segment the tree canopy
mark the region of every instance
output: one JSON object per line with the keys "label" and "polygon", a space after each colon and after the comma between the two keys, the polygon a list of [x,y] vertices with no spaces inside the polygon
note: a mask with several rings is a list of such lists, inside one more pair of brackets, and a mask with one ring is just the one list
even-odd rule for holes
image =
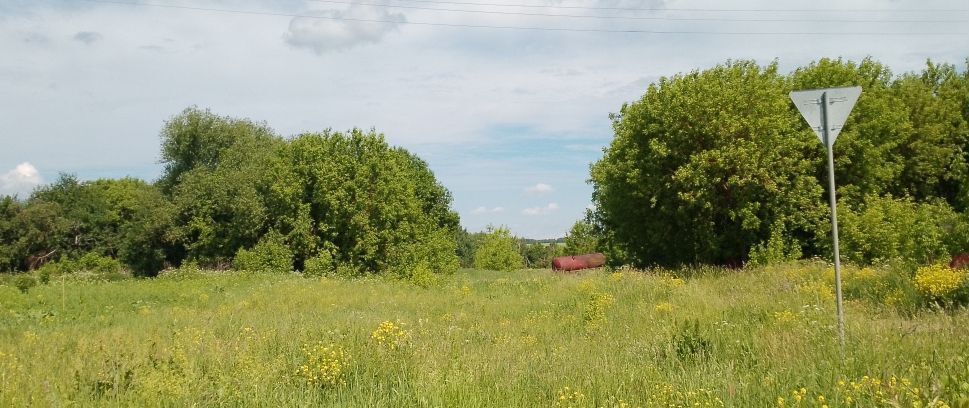
{"label": "tree canopy", "polygon": [[625,256],[625,261],[636,265],[706,263],[739,265],[747,261],[752,249],[772,240],[787,253],[827,256],[828,213],[825,188],[827,173],[824,150],[788,98],[790,90],[860,85],[864,90],[834,148],[839,201],[861,212],[872,198],[893,197],[918,203],[931,201],[964,212],[969,188],[967,122],[969,115],[969,74],[959,74],[953,66],[929,63],[923,72],[894,76],[888,68],[868,58],[859,63],[838,59],[824,59],[783,75],[774,63],[762,67],[751,61],[734,61],[705,70],[663,78],[650,86],[640,100],[626,105],[612,117],[615,136],[602,159],[591,167],[596,225]]}
{"label": "tree canopy", "polygon": [[23,203],[7,197],[0,200],[0,267],[7,269],[28,269],[32,257],[75,258],[89,252],[117,258],[139,274],[154,275],[167,264],[175,265],[188,260],[215,267],[229,267],[235,261],[246,268],[302,269],[308,259],[324,259],[360,274],[389,272],[406,275],[418,267],[441,273],[453,272],[459,265],[454,237],[459,229],[459,217],[450,207],[452,198],[423,160],[403,149],[389,146],[381,133],[353,129],[347,132],[324,131],[283,139],[264,124],[216,115],[206,110],[189,108],[165,123],[161,135],[163,174],[155,185],[133,179],[81,181],[67,174],[54,183],[37,190]]}

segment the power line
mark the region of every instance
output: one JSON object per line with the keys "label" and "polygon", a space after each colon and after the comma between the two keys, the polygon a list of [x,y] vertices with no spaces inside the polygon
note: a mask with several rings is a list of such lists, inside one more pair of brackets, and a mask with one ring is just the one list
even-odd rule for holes
{"label": "power line", "polygon": [[506,3],[487,3],[444,0],[396,0],[405,2],[439,4],[504,7],[539,8],[566,9],[599,10],[630,11],[673,11],[696,12],[817,12],[831,13],[836,12],[887,12],[916,13],[939,12],[969,12],[969,9],[902,9],[888,10],[866,9],[728,9],[706,8],[690,8],[622,7],[555,5],[518,4]]}
{"label": "power line", "polygon": [[[969,22],[969,19],[920,19],[916,20],[910,19],[876,20],[846,19],[812,18],[807,19],[795,18],[741,18],[719,17],[679,17],[657,16],[638,16],[616,15],[612,16],[594,15],[559,14],[486,10],[473,10],[401,5],[382,3],[372,3],[353,1],[327,0],[307,0],[320,3],[354,5],[390,8],[408,9],[479,14],[489,14],[523,16],[555,17],[572,18],[635,20],[670,21],[713,21],[736,22],[811,22],[834,23],[960,23]],[[442,4],[451,2],[432,2]]]}
{"label": "power line", "polygon": [[165,4],[103,0],[81,0],[87,2],[122,5],[177,9],[247,15],[255,15],[317,19],[346,22],[347,21],[373,23],[396,24],[464,28],[567,32],[623,33],[628,34],[666,34],[689,35],[729,35],[733,36],[760,35],[807,36],[843,36],[847,35],[870,36],[965,36],[969,33],[911,32],[828,32],[824,31],[808,32],[767,32],[751,31],[747,32],[731,31],[658,30],[630,29],[611,29],[513,26],[431,22],[357,18],[338,16],[325,16],[245,10],[203,7]]}

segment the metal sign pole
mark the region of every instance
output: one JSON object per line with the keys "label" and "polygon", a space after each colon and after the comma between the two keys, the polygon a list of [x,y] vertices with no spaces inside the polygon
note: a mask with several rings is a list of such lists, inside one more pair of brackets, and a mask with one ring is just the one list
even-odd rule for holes
{"label": "metal sign pole", "polygon": [[837,218],[837,209],[833,146],[837,137],[841,132],[851,111],[861,94],[862,88],[858,86],[850,87],[792,91],[790,96],[796,107],[827,150],[829,186],[835,278],[836,300],[839,342],[842,361],[844,361],[845,333],[844,312],[842,294],[839,238]]}
{"label": "metal sign pole", "polygon": [[837,216],[837,208],[833,150],[833,141],[829,140],[828,107],[828,99],[827,92],[821,94],[820,100],[821,104],[821,112],[822,126],[827,153],[829,184],[829,197],[831,212],[832,233],[834,257],[836,300],[839,342],[843,356],[845,342],[844,315],[842,300],[841,269],[840,260],[839,238]]}

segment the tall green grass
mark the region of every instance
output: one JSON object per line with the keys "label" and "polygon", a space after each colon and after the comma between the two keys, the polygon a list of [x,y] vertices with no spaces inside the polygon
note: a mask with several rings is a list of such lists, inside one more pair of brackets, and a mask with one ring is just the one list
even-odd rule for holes
{"label": "tall green grass", "polygon": [[[58,277],[23,294],[11,285],[0,285],[0,406],[50,405],[109,406],[459,406],[463,407],[562,406],[600,407],[641,406],[910,406],[943,401],[955,407],[969,395],[969,313],[965,310],[902,309],[864,296],[850,297],[846,307],[848,341],[842,359],[836,338],[833,300],[824,264],[798,263],[753,270],[605,271],[568,275],[536,270],[509,272],[466,270],[427,289],[397,280],[314,278],[265,273],[182,273],[156,279],[62,283]],[[336,381],[309,384],[300,367],[331,375]],[[343,350],[335,364],[316,347]]]}

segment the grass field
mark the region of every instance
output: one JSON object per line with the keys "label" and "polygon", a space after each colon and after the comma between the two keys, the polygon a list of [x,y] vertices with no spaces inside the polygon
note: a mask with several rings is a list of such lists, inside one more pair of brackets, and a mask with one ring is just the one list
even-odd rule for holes
{"label": "grass field", "polygon": [[824,264],[807,262],[760,269],[676,271],[681,279],[660,271],[593,272],[566,276],[538,270],[503,273],[467,269],[428,289],[386,279],[305,279],[293,274],[184,272],[154,279],[103,282],[53,281],[22,294],[10,285],[0,286],[0,406],[310,406],[504,407],[527,406],[624,407],[645,406],[947,406],[960,406],[969,394],[969,313],[965,310],[904,312],[865,300],[847,301],[848,343],[842,361],[836,337],[833,302]]}

